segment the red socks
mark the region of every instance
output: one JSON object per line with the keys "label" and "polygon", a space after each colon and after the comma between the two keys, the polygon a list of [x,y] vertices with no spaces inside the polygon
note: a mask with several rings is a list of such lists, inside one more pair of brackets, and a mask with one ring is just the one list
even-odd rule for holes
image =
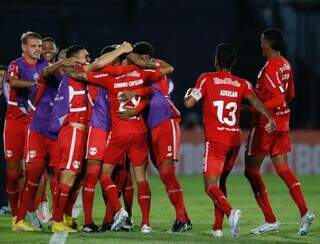
{"label": "red socks", "polygon": [[63,216],[68,200],[69,193],[71,189],[71,186],[61,183],[60,183],[58,191],[56,197],[56,201],[54,202],[52,218],[53,221],[59,222],[63,221]]}
{"label": "red socks", "polygon": [[161,165],[159,168],[160,178],[165,186],[166,187],[166,191],[171,202],[175,209],[176,213],[176,219],[177,219],[183,223],[185,223],[188,221],[187,216],[185,213],[185,208],[183,195],[183,191],[176,176],[175,171],[175,166],[171,164],[164,164],[166,165]]}
{"label": "red socks", "polygon": [[251,165],[246,165],[246,168],[244,173],[246,177],[251,185],[253,191],[257,202],[262,210],[265,218],[265,222],[272,223],[276,222],[276,218],[271,207],[266,190],[264,183],[259,171],[260,167],[254,164],[249,164]]}
{"label": "red socks", "polygon": [[84,221],[85,226],[86,225],[93,224],[92,213],[93,209],[94,195],[95,191],[95,187],[100,175],[100,172],[101,166],[97,164],[92,164],[94,165],[88,165],[87,168],[86,176],[83,188],[82,200],[83,200]]}
{"label": "red socks", "polygon": [[217,208],[228,216],[230,215],[232,208],[227,200],[227,199],[223,193],[219,188],[217,185],[212,184],[208,186],[206,191],[209,196],[214,202],[214,203]]}
{"label": "red socks", "polygon": [[113,182],[111,178],[112,177],[106,177],[101,180],[101,184],[103,188],[105,196],[108,200],[109,203],[110,201],[111,207],[112,207],[114,212],[116,213],[121,209],[121,205],[119,200],[117,187],[116,186]]}
{"label": "red socks", "polygon": [[142,182],[137,182],[138,194],[138,202],[141,210],[142,216],[142,221],[141,226],[144,225],[150,225],[149,220],[150,209],[151,199],[151,194],[149,186],[149,183],[146,181],[140,181]]}
{"label": "red socks", "polygon": [[17,212],[19,199],[20,190],[19,189],[19,180],[21,176],[19,172],[19,169],[8,169],[7,172],[7,193],[9,202],[12,212],[12,216],[17,216]]}
{"label": "red socks", "polygon": [[302,217],[307,213],[308,209],[305,202],[303,194],[301,188],[301,186],[296,177],[289,168],[287,163],[275,163],[274,166],[277,173],[279,175],[289,188],[290,194],[292,198],[298,207],[300,212],[301,217]]}
{"label": "red socks", "polygon": [[123,198],[126,211],[127,211],[129,216],[132,216],[132,209],[134,193],[133,182],[132,184],[131,173],[129,172],[127,172],[126,177],[126,183],[123,192]]}

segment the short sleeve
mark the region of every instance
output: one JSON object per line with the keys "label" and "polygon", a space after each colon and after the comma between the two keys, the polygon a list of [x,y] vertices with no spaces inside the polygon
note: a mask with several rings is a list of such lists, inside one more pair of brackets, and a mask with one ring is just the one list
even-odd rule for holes
{"label": "short sleeve", "polygon": [[197,80],[196,83],[195,88],[199,90],[201,94],[201,97],[204,97],[206,92],[206,84],[208,79],[208,75],[205,73],[201,75],[200,75]]}

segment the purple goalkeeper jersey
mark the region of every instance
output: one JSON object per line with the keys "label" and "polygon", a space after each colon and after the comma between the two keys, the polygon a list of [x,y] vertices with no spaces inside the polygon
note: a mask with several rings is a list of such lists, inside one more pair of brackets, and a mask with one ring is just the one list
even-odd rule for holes
{"label": "purple goalkeeper jersey", "polygon": [[152,129],[156,127],[161,123],[164,121],[173,117],[173,112],[172,114],[171,108],[167,100],[167,99],[157,87],[155,83],[154,82],[151,86],[151,90],[152,89],[154,94],[150,100],[149,108],[147,112],[146,118],[147,124],[150,129]]}
{"label": "purple goalkeeper jersey", "polygon": [[97,95],[92,112],[90,120],[90,125],[93,127],[102,129],[108,132],[111,130],[110,108],[108,94],[106,90],[106,89],[99,87],[98,90]]}

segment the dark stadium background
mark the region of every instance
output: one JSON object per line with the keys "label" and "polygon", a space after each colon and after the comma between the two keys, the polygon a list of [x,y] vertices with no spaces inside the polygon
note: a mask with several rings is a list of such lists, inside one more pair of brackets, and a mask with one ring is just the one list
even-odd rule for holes
{"label": "dark stadium background", "polygon": [[[287,41],[285,53],[292,64],[295,72],[296,100],[291,106],[293,111],[292,122],[292,128],[320,128],[320,104],[319,100],[320,82],[320,62],[319,58],[320,44],[320,1],[301,0],[283,1],[244,0],[240,1],[224,0],[158,0],[95,0],[17,1],[1,0],[0,26],[1,36],[1,42],[0,63],[7,64],[20,55],[20,36],[23,31],[31,30],[40,33],[43,37],[52,36],[57,42],[60,48],[65,48],[72,44],[82,44],[86,46],[93,58],[98,56],[100,50],[103,46],[126,40],[133,43],[140,40],[150,41],[156,49],[155,56],[166,60],[175,67],[173,78],[177,86],[172,98],[185,115],[185,111],[182,105],[182,99],[187,88],[193,85],[198,75],[212,69],[214,48],[218,42],[229,42],[234,44],[238,50],[238,63],[234,69],[235,73],[248,79],[254,83],[258,72],[264,63],[260,50],[259,41],[261,31],[267,27],[277,27],[283,30]],[[248,126],[248,115],[245,115],[242,124]],[[200,112],[199,107],[196,112]]]}

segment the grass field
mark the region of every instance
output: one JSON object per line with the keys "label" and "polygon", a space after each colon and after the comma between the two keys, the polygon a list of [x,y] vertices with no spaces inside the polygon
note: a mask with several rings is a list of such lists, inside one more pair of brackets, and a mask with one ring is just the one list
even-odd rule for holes
{"label": "grass field", "polygon": [[[317,221],[317,216],[311,233],[303,238],[296,235],[300,218],[296,207],[292,201],[286,187],[280,179],[274,176],[268,175],[264,177],[274,210],[281,225],[279,233],[274,233],[257,236],[253,236],[248,233],[250,229],[257,226],[263,219],[252,194],[249,185],[244,177],[231,175],[228,182],[229,192],[229,198],[233,206],[241,209],[242,213],[240,237],[236,239],[230,238],[229,229],[225,220],[224,231],[225,237],[221,239],[217,239],[207,236],[210,230],[213,222],[213,208],[211,202],[203,190],[202,178],[199,176],[179,176],[183,185],[185,194],[185,201],[194,226],[190,232],[185,233],[171,234],[166,232],[171,226],[174,219],[174,212],[164,192],[163,185],[156,176],[150,178],[152,190],[151,224],[154,232],[148,235],[144,235],[139,232],[139,228],[135,227],[134,231],[127,233],[123,232],[115,233],[88,234],[82,233],[70,234],[67,236],[66,243],[142,243],[207,243],[211,242],[222,243],[316,243],[320,243],[320,225]],[[38,233],[31,233],[11,232],[9,218],[0,216],[0,243],[48,243],[52,235],[49,231]],[[309,207],[319,216],[320,190],[319,191],[320,180],[320,176],[305,176],[299,178],[302,184]],[[94,214],[97,225],[101,223],[104,212],[104,206],[101,197],[100,198],[100,186],[97,191],[95,202]],[[139,226],[140,214],[137,202],[134,202],[134,215],[135,223]],[[77,220],[82,224],[82,212]]]}

